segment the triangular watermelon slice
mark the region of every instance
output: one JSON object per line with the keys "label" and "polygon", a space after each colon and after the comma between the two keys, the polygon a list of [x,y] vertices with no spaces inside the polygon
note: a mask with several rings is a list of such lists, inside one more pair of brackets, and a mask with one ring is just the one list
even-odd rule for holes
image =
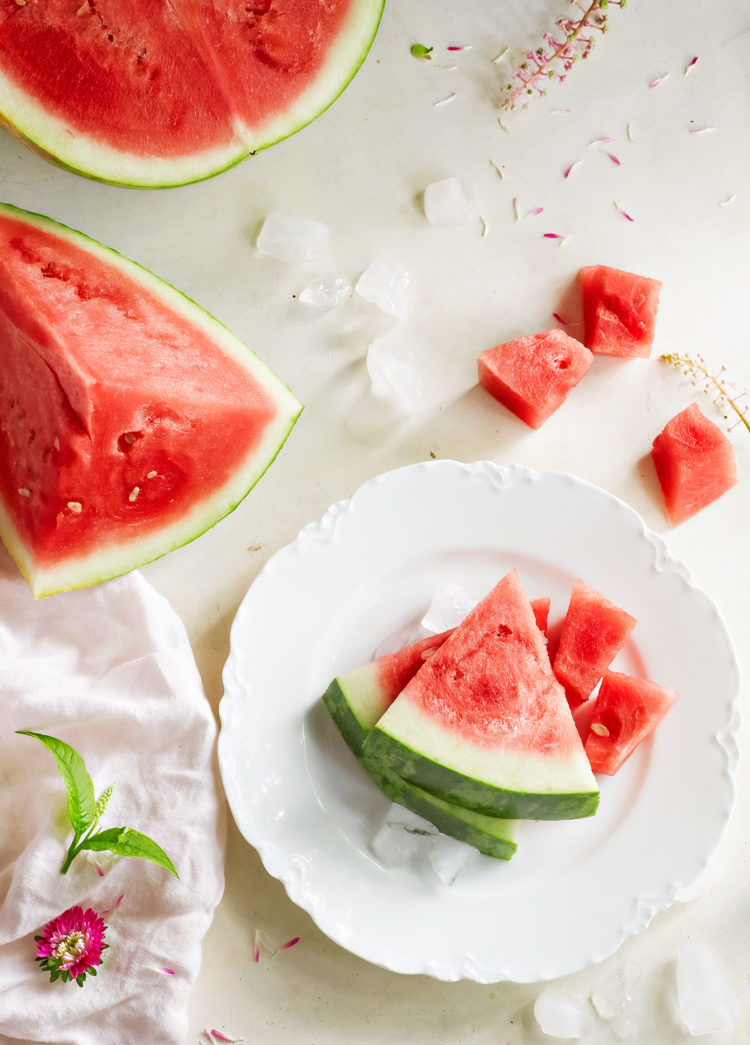
{"label": "triangular watermelon slice", "polygon": [[127,571],[195,538],[235,507],[270,465],[302,409],[297,400],[260,359],[206,312],[146,270],[92,240],[46,218],[0,204],[0,536],[38,596],[89,584]]}
{"label": "triangular watermelon slice", "polygon": [[363,747],[365,762],[375,774],[395,774],[442,798],[491,816],[536,819],[564,819],[593,815],[598,805],[598,790],[562,688],[552,673],[545,643],[517,575],[515,570],[505,576],[429,659],[384,714]]}

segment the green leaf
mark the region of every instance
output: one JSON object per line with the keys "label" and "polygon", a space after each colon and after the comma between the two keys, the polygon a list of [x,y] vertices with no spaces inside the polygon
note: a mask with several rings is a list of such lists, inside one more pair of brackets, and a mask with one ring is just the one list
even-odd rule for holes
{"label": "green leaf", "polygon": [[71,823],[74,831],[79,834],[86,830],[96,820],[96,803],[93,782],[82,757],[67,743],[51,736],[31,731],[19,730],[18,733],[36,738],[49,749],[56,758],[59,772],[67,790],[68,809]]}
{"label": "green leaf", "polygon": [[118,827],[104,830],[88,837],[79,848],[96,851],[108,851],[118,855],[146,859],[165,868],[179,878],[176,869],[170,858],[159,845],[147,836],[133,829],[122,827]]}

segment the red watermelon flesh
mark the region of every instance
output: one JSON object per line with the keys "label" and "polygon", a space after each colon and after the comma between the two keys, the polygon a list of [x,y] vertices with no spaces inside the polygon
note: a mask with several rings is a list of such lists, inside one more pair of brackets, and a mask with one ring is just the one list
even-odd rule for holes
{"label": "red watermelon flesh", "polygon": [[602,265],[585,267],[580,270],[585,333],[583,342],[592,352],[626,358],[649,357],[654,340],[659,297],[662,284],[658,280]]}
{"label": "red watermelon flesh", "polygon": [[383,699],[382,714],[421,667],[445,641],[454,629],[449,630],[424,638],[394,653],[381,656],[371,663],[375,674],[378,688]]}
{"label": "red watermelon flesh", "polygon": [[555,676],[564,685],[569,704],[574,709],[588,699],[599,680],[623,645],[636,623],[636,619],[578,579],[574,585],[562,627],[553,665]]}
{"label": "red watermelon flesh", "polygon": [[703,414],[694,402],[670,420],[653,442],[652,456],[664,498],[667,515],[673,525],[683,522],[720,497],[738,482],[737,471],[732,444],[718,426]]}
{"label": "red watermelon flesh", "polygon": [[62,163],[91,176],[133,184],[174,184],[207,176],[305,125],[334,100],[362,62],[376,29],[384,0],[86,0],[7,2],[0,11],[0,111],[11,128]]}
{"label": "red watermelon flesh", "polygon": [[594,772],[611,775],[617,772],[641,742],[655,729],[678,698],[678,694],[655,683],[616,672],[606,672],[595,701],[589,731],[585,741],[585,750]]}
{"label": "red watermelon flesh", "polygon": [[478,358],[479,382],[487,391],[532,428],[538,429],[549,416],[562,405],[568,394],[587,372],[593,359],[592,353],[580,343],[559,329],[552,330],[518,338],[482,352]]}
{"label": "red watermelon flesh", "polygon": [[530,604],[533,612],[536,624],[541,633],[546,636],[551,599],[548,597],[543,597],[530,600]]}
{"label": "red watermelon flesh", "polygon": [[0,206],[0,533],[38,595],[111,576],[145,562],[199,534],[238,503],[269,464],[299,413],[298,403],[256,356],[197,306],[139,266],[48,219]]}

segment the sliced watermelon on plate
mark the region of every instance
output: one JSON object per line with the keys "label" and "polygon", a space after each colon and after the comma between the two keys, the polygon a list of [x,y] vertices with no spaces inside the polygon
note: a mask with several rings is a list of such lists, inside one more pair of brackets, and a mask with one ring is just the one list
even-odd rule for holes
{"label": "sliced watermelon on plate", "polygon": [[592,815],[598,806],[598,790],[563,691],[552,672],[544,640],[515,570],[505,576],[425,663],[384,714],[363,746],[365,762],[376,774],[395,774],[438,796],[487,815],[512,818],[563,819]]}
{"label": "sliced watermelon on plate", "polygon": [[598,682],[621,648],[637,622],[635,618],[578,579],[574,585],[562,627],[553,663],[554,674],[563,685],[571,708],[575,708],[588,699]]}
{"label": "sliced watermelon on plate", "polygon": [[731,442],[718,426],[703,414],[697,404],[693,403],[671,419],[653,441],[652,457],[663,494],[667,516],[673,525],[683,522],[720,497],[738,482],[735,457]]}
{"label": "sliced watermelon on plate", "polygon": [[588,733],[585,740],[585,750],[594,772],[611,775],[617,772],[642,741],[652,733],[678,698],[678,693],[648,680],[635,678],[619,672],[606,672],[595,701]]}
{"label": "sliced watermelon on plate", "polygon": [[38,596],[85,585],[123,573],[197,537],[235,507],[273,461],[302,408],[292,394],[252,351],[197,305],[137,264],[50,219],[0,204],[0,536]]}
{"label": "sliced watermelon on plate", "polygon": [[71,0],[15,1],[0,14],[0,119],[12,131],[43,154],[71,170],[106,181],[137,186],[179,185],[211,176],[302,128],[329,106],[348,84],[367,54],[379,22],[384,0]]}
{"label": "sliced watermelon on plate", "polygon": [[580,271],[585,331],[584,343],[592,352],[626,358],[649,357],[654,340],[659,298],[662,285],[658,280],[603,265],[583,267]]}

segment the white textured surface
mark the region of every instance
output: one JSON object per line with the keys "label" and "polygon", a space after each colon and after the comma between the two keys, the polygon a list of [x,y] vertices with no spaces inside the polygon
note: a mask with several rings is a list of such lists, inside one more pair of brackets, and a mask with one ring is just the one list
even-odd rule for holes
{"label": "white textured surface", "polygon": [[[750,529],[750,436],[733,431],[741,484],[709,510],[677,529],[667,527],[647,452],[666,420],[696,397],[709,413],[710,403],[655,357],[668,350],[698,351],[750,384],[747,344],[747,245],[750,238],[750,74],[747,61],[750,21],[746,0],[725,0],[710,8],[677,0],[630,0],[625,11],[611,9],[611,32],[563,84],[498,127],[493,91],[514,50],[536,45],[552,16],[568,8],[562,0],[452,1],[390,0],[373,51],[349,88],[328,112],[301,133],[206,183],[162,192],[130,192],[88,182],[46,164],[9,137],[0,136],[1,197],[67,222],[143,263],[199,301],[271,363],[307,407],[277,462],[237,511],[197,541],[142,571],[184,617],[212,705],[217,708],[231,622],[246,590],[270,555],[372,475],[434,455],[573,472],[631,503],[718,604],[737,647],[745,676],[750,675],[747,540]],[[329,940],[265,870],[254,850],[230,827],[226,894],[205,942],[203,966],[192,998],[189,1045],[206,1025],[270,1045],[341,1045],[375,1040],[382,1045],[545,1045],[532,1017],[537,985],[449,983],[401,975],[370,965]],[[496,343],[553,325],[556,311],[580,334],[574,277],[580,266],[602,261],[664,280],[654,359],[626,364],[599,358],[566,403],[538,432],[531,432],[476,387],[476,354]],[[683,941],[697,937],[719,953],[737,993],[748,998],[750,765],[740,760],[737,806],[712,863],[710,887],[690,903],[672,905],[604,964],[559,981],[584,996],[628,957],[644,966],[631,1008],[638,1045],[682,1045],[686,1037],[666,1001],[674,990],[674,955]],[[400,422],[361,417],[368,381],[363,359],[371,337],[352,301],[322,315],[293,299],[306,284],[334,272],[353,281],[380,254],[399,259],[417,288],[414,311],[388,335],[414,353],[423,385],[423,411]],[[287,267],[260,257],[254,241],[265,216],[273,209],[313,216],[331,228],[331,245],[324,266]],[[419,197],[427,184],[453,175],[467,180],[488,230],[483,238],[477,221],[453,229],[428,226]],[[258,927],[281,941],[302,936],[298,946],[253,964],[252,941]],[[408,55],[415,40],[444,50],[427,64]],[[613,1045],[614,1031],[602,1024],[585,1045]],[[523,214],[544,205],[542,215],[513,220],[514,195]],[[747,1045],[747,1025],[740,1025],[730,1045]],[[569,235],[561,246],[542,237],[548,231]],[[473,50],[447,55],[444,47],[469,43]],[[587,143],[604,135],[617,139],[602,148]],[[706,125],[717,131],[692,136],[687,128]],[[670,77],[652,90],[646,85],[668,70]],[[617,213],[615,202],[637,219],[630,224]],[[622,160],[618,168],[602,153],[606,147]],[[698,62],[685,77],[682,70],[696,53]],[[508,60],[490,62],[508,45]],[[747,745],[747,714],[739,738]],[[580,158],[569,179],[562,172]]]}

